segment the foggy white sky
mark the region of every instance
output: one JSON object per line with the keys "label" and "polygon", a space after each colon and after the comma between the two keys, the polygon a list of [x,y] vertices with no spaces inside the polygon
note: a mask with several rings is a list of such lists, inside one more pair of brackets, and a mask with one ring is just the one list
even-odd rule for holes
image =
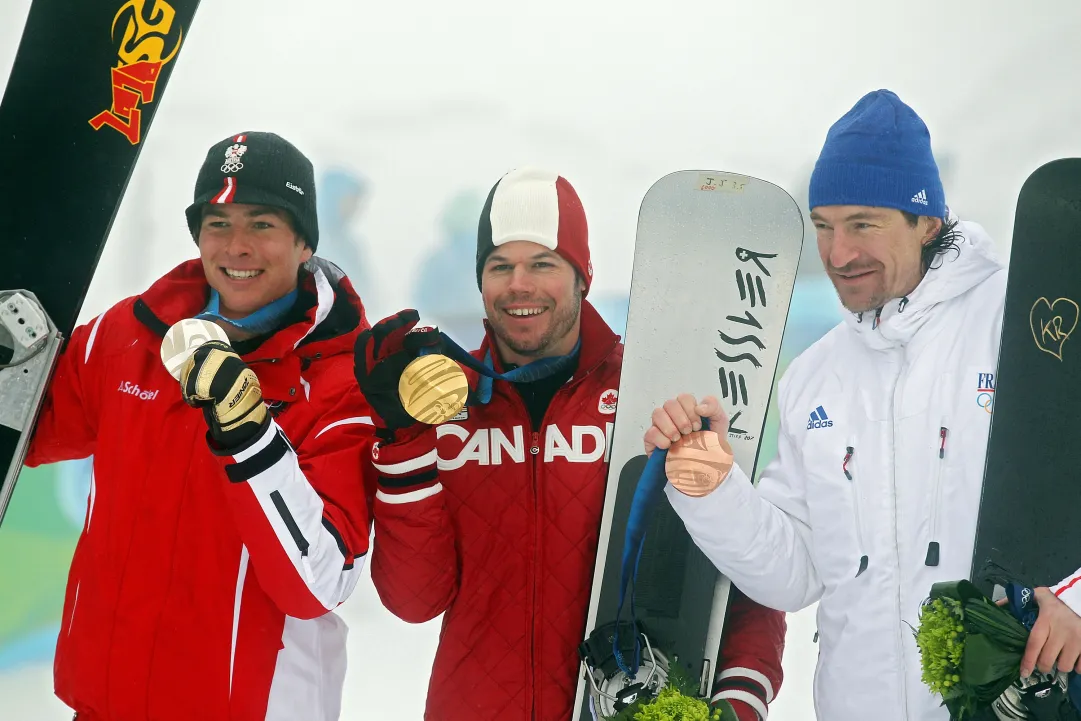
{"label": "foggy white sky", "polygon": [[[350,0],[203,0],[159,109],[82,315],[85,320],[196,253],[182,219],[198,167],[210,143],[244,130],[274,130],[294,142],[320,166],[353,166],[373,181],[374,194],[356,229],[375,243],[376,286],[360,289],[373,321],[406,305],[416,267],[437,240],[437,217],[448,198],[466,187],[485,192],[507,169],[526,164],[548,166],[566,175],[580,192],[589,216],[596,288],[616,290],[629,286],[638,204],[651,183],[669,172],[690,167],[753,174],[779,184],[803,203],[807,177],[829,125],[867,91],[884,86],[895,91],[927,120],[945,177],[947,201],[961,216],[984,223],[1006,255],[1017,193],[1026,175],[1048,159],[1081,155],[1081,97],[1076,80],[1081,67],[1081,4],[1075,1],[925,0],[916,2],[763,0],[732,2],[548,0],[542,3],[424,0],[373,3]],[[353,662],[346,718],[419,718],[436,628],[407,628],[381,611],[369,585],[363,581],[359,596],[348,604]],[[775,721],[811,720],[810,679],[815,657],[813,617],[807,612],[791,617],[786,683],[770,716]],[[0,0],[0,77],[7,77],[29,5],[28,0]],[[1,683],[33,707],[30,695],[49,692],[41,671]]]}
{"label": "foggy white sky", "polygon": [[[804,198],[807,176],[829,125],[868,89],[893,88],[926,119],[947,173],[947,199],[955,210],[984,224],[1004,250],[1008,244],[1016,195],[1026,175],[1047,159],[1081,153],[1081,97],[1069,79],[1080,70],[1081,4],[1067,0],[1041,0],[1024,7],[1016,2],[964,0],[911,3],[846,1],[660,2],[561,0],[527,4],[479,0],[456,4],[426,0],[396,3],[264,0],[203,0],[160,107],[83,316],[94,315],[122,294],[132,293],[192,252],[182,217],[199,163],[212,142],[240,130],[276,130],[308,153],[319,167],[346,163],[374,180],[374,196],[358,230],[378,244],[374,259],[382,284],[361,291],[376,319],[406,304],[405,281],[435,239],[435,222],[442,205],[458,188],[486,190],[506,169],[529,163],[555,167],[575,184],[589,212],[597,289],[622,289],[628,286],[638,203],[651,182],[673,170],[698,167],[759,175]],[[11,64],[28,0],[5,0],[0,7],[0,73]],[[123,256],[149,247],[150,267],[125,271]]]}

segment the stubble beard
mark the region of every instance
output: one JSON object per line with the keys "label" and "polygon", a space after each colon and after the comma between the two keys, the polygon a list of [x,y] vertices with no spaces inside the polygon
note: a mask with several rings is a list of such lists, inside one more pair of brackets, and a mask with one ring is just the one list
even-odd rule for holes
{"label": "stubble beard", "polygon": [[581,292],[576,290],[573,295],[571,304],[560,311],[556,311],[548,330],[536,341],[528,344],[524,344],[507,333],[505,329],[501,323],[492,323],[496,335],[507,347],[516,354],[534,359],[544,357],[551,346],[566,336],[573,328],[580,315],[582,296]]}
{"label": "stubble beard", "polygon": [[847,298],[835,287],[840,301],[847,311],[854,313],[864,313],[882,307],[888,300],[885,296],[886,294],[880,290],[873,292],[869,298],[865,299],[865,296]]}

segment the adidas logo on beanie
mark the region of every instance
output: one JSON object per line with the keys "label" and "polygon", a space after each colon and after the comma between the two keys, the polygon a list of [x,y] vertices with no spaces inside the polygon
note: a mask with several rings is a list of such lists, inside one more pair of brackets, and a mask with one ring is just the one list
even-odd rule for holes
{"label": "adidas logo on beanie", "polygon": [[476,265],[478,286],[480,286],[484,263],[491,252],[500,245],[514,241],[531,241],[556,252],[573,266],[585,283],[587,293],[592,277],[592,268],[589,255],[587,222],[583,206],[575,190],[566,179],[554,173],[540,169],[530,167],[515,170],[502,177],[492,188],[485,203],[479,223]]}
{"label": "adidas logo on beanie", "polygon": [[942,183],[932,150],[929,131],[922,119],[892,91],[881,89],[866,94],[843,116],[831,126],[811,177],[809,187],[809,205],[811,210],[821,206],[850,205],[893,208],[920,216],[944,218],[948,215]]}

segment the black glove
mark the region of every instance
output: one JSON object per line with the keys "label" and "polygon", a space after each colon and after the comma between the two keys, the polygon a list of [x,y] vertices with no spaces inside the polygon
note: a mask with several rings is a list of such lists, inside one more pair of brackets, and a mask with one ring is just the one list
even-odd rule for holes
{"label": "black glove", "polygon": [[257,436],[269,422],[269,415],[263,401],[258,378],[229,345],[220,341],[211,341],[200,346],[185,363],[181,370],[180,383],[185,402],[190,406],[202,408],[212,439],[223,448],[235,449]]}
{"label": "black glove", "polygon": [[398,394],[399,381],[406,366],[420,355],[421,349],[430,348],[438,352],[442,345],[437,328],[422,328],[413,330],[419,320],[419,313],[411,308],[379,321],[373,328],[360,333],[354,346],[354,374],[362,392],[373,411],[379,435],[387,442],[393,441],[395,432],[412,426],[418,422],[405,411]]}

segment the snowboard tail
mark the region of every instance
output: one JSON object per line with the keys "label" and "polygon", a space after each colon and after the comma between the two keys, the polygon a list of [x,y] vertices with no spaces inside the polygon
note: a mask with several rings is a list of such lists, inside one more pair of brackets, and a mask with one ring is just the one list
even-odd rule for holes
{"label": "snowboard tail", "polygon": [[1024,183],[1017,204],[985,474],[971,572],[972,581],[990,596],[1005,581],[1019,581],[1034,587],[1057,583],[1081,566],[1081,525],[1076,520],[1081,503],[1081,481],[1077,476],[1081,458],[1077,443],[1079,410],[1081,406],[1081,331],[1078,327],[1081,300],[1081,157],[1053,161],[1036,170]]}
{"label": "snowboard tail", "polygon": [[[683,392],[720,397],[731,419],[729,438],[737,462],[753,477],[805,230],[802,215],[794,200],[776,185],[744,175],[709,171],[680,171],[661,178],[645,195],[639,216],[624,355],[608,477],[585,641],[580,648],[584,664],[578,685],[574,720],[611,716],[632,699],[655,693],[679,665],[679,676],[697,681],[698,696],[708,696],[715,673],[730,585],[699,550],[664,495],[652,511],[633,587],[637,627],[642,634],[642,662],[634,679],[618,669],[613,648],[619,602],[624,540],[633,498],[646,461],[641,442],[654,408]],[[621,624],[617,641],[623,651],[634,646],[634,632]],[[618,621],[629,622],[629,598]]]}
{"label": "snowboard tail", "polygon": [[[44,312],[50,332],[32,350],[15,341],[10,331],[0,331],[0,367],[0,389],[0,399],[10,412],[0,417],[0,522],[12,491],[43,392],[61,339],[70,337],[122,198],[188,32],[199,0],[33,0],[19,47],[0,107],[0,186],[0,241],[5,259],[0,265],[0,306],[20,288],[22,297]],[[18,410],[9,394],[18,393]],[[9,365],[21,358],[29,364]]]}

